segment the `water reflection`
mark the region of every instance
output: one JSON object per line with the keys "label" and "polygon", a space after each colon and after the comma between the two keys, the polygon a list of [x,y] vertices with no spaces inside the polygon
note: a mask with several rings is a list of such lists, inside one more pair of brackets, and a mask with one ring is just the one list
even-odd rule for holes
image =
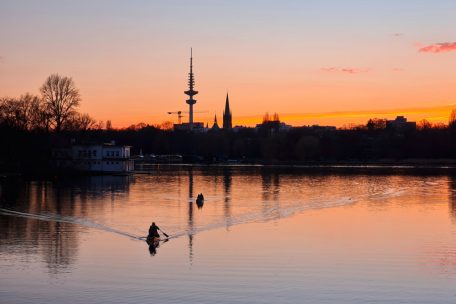
{"label": "water reflection", "polygon": [[153,238],[151,239],[149,238],[147,239],[148,249],[151,256],[155,256],[157,253],[157,249],[160,247],[161,243],[165,243],[168,242],[168,239],[161,240],[157,238],[158,239]]}
{"label": "water reflection", "polygon": [[[94,199],[107,196],[113,197],[119,193],[127,194],[133,178],[128,176],[100,176],[68,180],[59,180],[52,182],[35,182],[7,181],[0,185],[0,208],[10,210],[17,210],[23,213],[32,215],[47,214],[76,218],[84,218],[94,211],[92,204]],[[24,253],[28,255],[40,256],[52,274],[64,271],[74,263],[78,254],[79,234],[81,227],[62,221],[57,217],[53,220],[43,220],[31,218],[2,215],[0,213],[0,253],[13,254],[25,247]],[[96,208],[96,212],[105,207],[101,205]]]}
{"label": "water reflection", "polygon": [[188,237],[189,241],[188,245],[189,251],[189,258],[190,264],[192,264],[193,254],[193,201],[193,182],[194,184],[193,177],[193,167],[189,167],[188,170],[188,178],[189,184],[188,189],[188,230],[189,232]]}
{"label": "water reflection", "polygon": [[[266,168],[242,169],[226,167],[208,169],[184,167],[158,170],[146,175],[139,175],[135,177],[121,176],[103,176],[56,180],[49,182],[5,182],[0,185],[0,208],[10,209],[32,214],[51,214],[75,218],[83,224],[85,220],[91,220],[116,227],[142,236],[152,217],[168,233],[187,238],[188,260],[193,264],[196,233],[215,228],[227,228],[239,224],[278,219],[311,209],[340,207],[366,201],[369,206],[387,206],[401,202],[424,202],[443,189],[439,184],[422,187],[426,179],[420,176],[342,175],[302,174],[298,172]],[[76,262],[82,234],[97,225],[88,226],[53,220],[43,221],[37,219],[0,215],[0,253],[15,255],[19,249],[29,255],[38,256],[44,261],[51,272],[63,271]],[[451,176],[449,194],[445,194],[445,203],[449,202],[449,212],[456,220],[456,181]],[[197,210],[195,198],[197,193],[203,193],[207,200],[202,209]],[[155,254],[157,246],[148,249]]]}
{"label": "water reflection", "polygon": [[[264,169],[261,171],[262,191],[263,207],[263,211],[264,215],[276,219],[280,218],[280,175],[278,170],[274,170]],[[299,187],[299,183],[294,186]]]}
{"label": "water reflection", "polygon": [[224,197],[224,216],[226,224],[227,230],[231,225],[231,195],[232,179],[232,175],[231,168],[227,167],[226,167],[224,168],[223,169],[223,175]]}
{"label": "water reflection", "polygon": [[456,177],[450,175],[448,183],[449,187],[448,193],[449,191],[449,205],[450,213],[452,216],[454,221],[456,221]]}

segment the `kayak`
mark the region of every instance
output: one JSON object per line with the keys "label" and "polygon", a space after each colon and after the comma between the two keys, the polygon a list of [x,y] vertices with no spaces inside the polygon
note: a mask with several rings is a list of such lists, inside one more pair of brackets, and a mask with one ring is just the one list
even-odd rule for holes
{"label": "kayak", "polygon": [[161,240],[159,237],[151,237],[153,238],[147,237],[146,240],[147,244],[150,246],[152,245],[157,246]]}
{"label": "kayak", "polygon": [[204,198],[200,197],[199,196],[196,200],[196,205],[199,207],[197,208],[202,208],[204,204]]}

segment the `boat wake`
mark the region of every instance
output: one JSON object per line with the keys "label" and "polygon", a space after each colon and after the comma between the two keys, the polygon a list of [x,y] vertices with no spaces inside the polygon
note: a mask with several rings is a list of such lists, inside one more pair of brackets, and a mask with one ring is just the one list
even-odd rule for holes
{"label": "boat wake", "polygon": [[329,198],[325,199],[317,198],[306,201],[296,201],[286,206],[281,205],[264,208],[260,211],[255,211],[226,217],[221,221],[216,222],[193,227],[183,230],[172,232],[173,238],[187,236],[191,236],[205,231],[222,228],[229,228],[233,226],[251,223],[257,223],[277,220],[289,217],[306,211],[340,207],[353,205],[360,201],[368,199],[372,201],[383,200],[402,196],[408,193],[409,189],[405,187],[399,187],[380,190],[372,193],[355,195],[336,198]]}
{"label": "boat wake", "polygon": [[[164,230],[171,235],[168,239],[173,239],[185,236],[191,236],[209,230],[224,228],[228,229],[233,226],[244,224],[273,221],[289,217],[310,210],[333,208],[352,205],[356,203],[367,199],[372,201],[381,200],[402,196],[407,193],[409,189],[403,187],[383,189],[369,193],[358,193],[358,195],[338,197],[320,198],[322,197],[309,198],[305,201],[291,200],[278,205],[271,202],[266,202],[259,208],[247,210],[241,213],[226,214],[210,222],[204,222],[200,223],[194,222],[194,226],[184,229],[171,225]],[[144,241],[147,238],[143,235],[139,236],[134,233],[111,227],[107,225],[84,218],[47,213],[41,213],[37,214],[17,211],[8,209],[0,208],[0,215],[26,218],[45,221],[51,221],[68,223],[117,234],[131,239]],[[245,204],[245,207],[249,205]]]}
{"label": "boat wake", "polygon": [[37,214],[17,211],[8,209],[0,208],[0,215],[20,217],[44,221],[50,221],[66,223],[74,224],[79,225],[86,227],[100,230],[113,233],[137,240],[141,240],[145,239],[145,238],[123,231],[87,219],[70,216],[56,215],[58,214],[43,213]]}
{"label": "boat wake", "polygon": [[[170,235],[167,239],[173,239],[185,236],[191,236],[205,231],[222,228],[228,228],[232,226],[243,224],[259,222],[265,222],[279,219],[289,217],[293,215],[307,210],[329,208],[337,207],[355,203],[356,200],[348,197],[344,197],[336,200],[306,202],[304,203],[297,203],[292,206],[283,207],[272,206],[268,208],[264,208],[260,211],[256,212],[250,212],[236,215],[229,217],[224,217],[223,220],[200,225],[182,230],[173,230],[170,226],[166,230]],[[139,236],[129,232],[118,229],[84,218],[47,213],[30,213],[7,209],[0,208],[0,215],[20,217],[44,221],[50,221],[74,224],[86,227],[116,234],[127,237],[134,240],[146,240],[146,236]]]}
{"label": "boat wake", "polygon": [[206,231],[222,228],[226,228],[228,229],[233,226],[245,224],[267,222],[281,219],[293,216],[293,215],[301,213],[308,210],[314,210],[347,206],[356,203],[357,200],[349,197],[343,197],[343,198],[326,201],[317,201],[301,203],[297,203],[292,206],[285,207],[276,206],[267,208],[263,208],[260,212],[253,212],[241,214],[235,216],[224,218],[223,221],[212,223],[187,229],[183,231],[177,231],[172,234],[174,238],[185,236],[189,236]]}

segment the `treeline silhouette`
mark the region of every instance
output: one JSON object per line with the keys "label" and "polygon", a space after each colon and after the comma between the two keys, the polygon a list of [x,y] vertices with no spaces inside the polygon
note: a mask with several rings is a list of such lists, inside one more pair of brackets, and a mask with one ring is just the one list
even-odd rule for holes
{"label": "treeline silhouette", "polygon": [[222,162],[227,161],[265,163],[355,163],[385,162],[390,163],[418,159],[424,162],[435,160],[447,161],[456,157],[456,111],[451,112],[449,124],[432,124],[426,121],[421,121],[416,128],[399,129],[388,127],[385,119],[371,119],[364,125],[351,126],[335,130],[321,127],[296,127],[281,131],[279,117],[266,121],[257,128],[238,128],[234,130],[210,130],[205,133],[195,133],[171,130],[169,122],[159,126],[140,124],[123,129],[113,129],[110,120],[105,124],[97,122],[88,115],[79,113],[77,109],[80,100],[78,92],[71,78],[52,75],[45,82],[40,90],[42,96],[24,95],[18,98],[0,98],[0,136],[2,145],[0,151],[0,172],[37,173],[46,172],[49,168],[52,149],[68,146],[70,142],[87,143],[101,143],[115,140],[117,144],[132,145],[132,154],[142,153],[146,155],[181,154],[187,162]]}
{"label": "treeline silhouette", "polygon": [[295,163],[357,162],[362,163],[387,161],[392,162],[410,159],[436,160],[443,159],[451,159],[456,157],[456,129],[447,127],[416,129],[401,134],[394,130],[361,128],[332,130],[322,130],[305,127],[297,127],[285,132],[279,132],[268,127],[256,129],[250,128],[241,129],[236,132],[220,130],[200,134],[159,129],[153,126],[143,126],[139,128],[129,128],[120,130],[92,129],[75,131],[47,132],[39,132],[13,128],[0,124],[0,132],[2,140],[1,159],[3,171],[24,172],[41,172],[47,170],[52,149],[65,146],[72,140],[82,143],[99,143],[114,140],[119,144],[132,145],[132,154],[181,154],[187,162],[219,162],[234,160],[241,162]]}

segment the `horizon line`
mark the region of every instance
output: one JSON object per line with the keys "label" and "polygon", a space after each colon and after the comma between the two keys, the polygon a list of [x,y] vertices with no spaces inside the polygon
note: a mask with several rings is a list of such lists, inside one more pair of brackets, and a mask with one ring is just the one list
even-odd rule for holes
{"label": "horizon line", "polygon": [[[281,121],[294,126],[317,125],[322,125],[341,127],[352,124],[356,124],[367,123],[368,119],[375,118],[380,118],[393,119],[397,116],[404,116],[410,121],[414,121],[418,122],[424,119],[434,123],[447,123],[452,110],[456,108],[456,102],[444,105],[416,107],[407,107],[383,109],[371,110],[357,110],[318,112],[300,112],[292,113],[288,112],[282,113],[275,111],[266,111],[262,114],[233,116],[233,125],[242,126],[254,126],[262,122],[263,116],[266,112],[271,113],[277,112]],[[159,116],[152,115],[156,118],[147,123],[143,121],[135,123],[119,123],[119,128],[123,128],[135,124],[144,123],[152,125],[168,122],[177,123],[172,119],[166,119],[159,121]],[[213,116],[203,116],[195,119],[197,121],[213,124]]]}

